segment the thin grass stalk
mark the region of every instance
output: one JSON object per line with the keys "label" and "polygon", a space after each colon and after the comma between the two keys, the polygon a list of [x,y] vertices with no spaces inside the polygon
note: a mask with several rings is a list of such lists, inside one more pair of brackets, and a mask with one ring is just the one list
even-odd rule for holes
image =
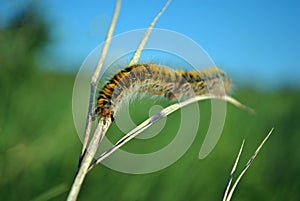
{"label": "thin grass stalk", "polygon": [[245,141],[244,139],[240,148],[239,152],[233,167],[231,171],[229,180],[227,184],[223,198],[223,201],[226,201],[226,199],[228,196],[228,195],[232,181],[233,177],[234,172],[235,173],[237,165],[238,165],[239,159],[240,158],[244,145]]}
{"label": "thin grass stalk", "polygon": [[130,61],[129,65],[127,66],[131,66],[138,63],[140,57],[146,43],[149,37],[152,30],[160,16],[162,15],[167,8],[168,6],[171,2],[171,0],[168,0],[164,6],[161,10],[153,20],[148,28],[144,34],[144,35],[134,55]]}
{"label": "thin grass stalk", "polygon": [[146,120],[127,134],[122,138],[112,147],[101,155],[96,160],[91,166],[89,169],[90,170],[95,166],[101,162],[103,160],[109,156],[119,148],[146,129],[152,125],[156,122],[172,113],[177,110],[185,106],[198,101],[201,101],[209,99],[217,99],[224,100],[231,103],[237,107],[241,109],[252,112],[254,111],[246,106],[245,106],[235,99],[229,96],[223,96],[223,97],[211,95],[204,95],[200,96],[196,96],[187,100],[169,106],[164,109],[155,115],[154,115]]}
{"label": "thin grass stalk", "polygon": [[97,66],[93,74],[93,76],[91,80],[90,87],[91,87],[89,101],[88,112],[86,120],[86,124],[84,138],[83,144],[81,152],[81,158],[82,158],[87,146],[90,136],[93,118],[93,109],[95,97],[95,92],[100,73],[111,41],[116,24],[120,9],[121,5],[121,0],[117,0],[113,16],[106,38]]}
{"label": "thin grass stalk", "polygon": [[112,20],[106,38],[97,66],[93,74],[91,81],[91,87],[89,101],[88,112],[86,120],[86,124],[84,136],[84,140],[80,158],[78,170],[73,183],[67,199],[69,201],[73,201],[77,200],[78,195],[85,177],[88,169],[94,157],[100,143],[108,129],[110,125],[111,121],[101,118],[99,122],[91,140],[88,146],[88,143],[90,136],[92,126],[93,116],[93,109],[95,97],[95,91],[98,79],[99,79],[100,72],[104,62],[111,40],[115,27],[119,13],[121,5],[121,0],[117,0]]}
{"label": "thin grass stalk", "polygon": [[67,201],[73,201],[77,200],[78,195],[85,177],[88,171],[88,169],[93,159],[98,148],[100,142],[103,138],[109,127],[111,123],[110,119],[106,120],[102,118],[99,122],[92,138],[81,162],[79,168],[72,186],[68,196]]}
{"label": "thin grass stalk", "polygon": [[[265,143],[269,138],[273,132],[274,128],[272,128],[264,139],[258,147],[254,153],[248,161],[247,163],[238,177],[232,187],[228,194],[226,193],[224,194],[223,201],[230,201],[235,190],[240,180],[246,172],[251,165],[254,160],[261,149]],[[233,169],[231,172],[230,176],[230,180],[232,180],[233,174],[235,169],[235,165]],[[230,185],[228,185],[226,190],[227,192],[230,187]],[[239,152],[238,158],[239,158],[240,154]],[[236,160],[238,161],[238,159]],[[230,182],[231,184],[231,181]]]}

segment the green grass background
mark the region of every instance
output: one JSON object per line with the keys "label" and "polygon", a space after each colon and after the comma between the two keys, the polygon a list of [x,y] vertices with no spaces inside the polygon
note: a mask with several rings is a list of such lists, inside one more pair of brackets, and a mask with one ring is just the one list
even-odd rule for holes
{"label": "green grass background", "polygon": [[[221,200],[230,172],[242,140],[246,138],[246,145],[238,169],[239,171],[271,128],[275,127],[274,133],[240,183],[234,195],[233,200],[247,201],[253,200],[286,201],[300,201],[300,127],[299,123],[300,111],[300,94],[299,90],[287,87],[274,90],[265,90],[244,86],[235,90],[233,96],[245,104],[255,109],[257,114],[253,115],[229,105],[223,133],[217,145],[208,157],[203,160],[198,160],[198,155],[210,118],[209,101],[199,103],[201,110],[201,118],[200,129],[194,142],[185,155],[173,165],[155,173],[140,175],[133,175],[117,172],[100,164],[88,174],[79,195],[79,200],[107,200],[138,201],[155,200],[159,201],[200,200]],[[0,35],[1,52],[0,57],[1,64],[0,71],[0,200],[33,200],[37,201],[54,200],[65,200],[77,169],[77,165],[81,148],[81,143],[75,129],[72,114],[72,92],[75,74],[62,73],[44,71],[42,66],[36,66],[34,54],[47,42],[47,28],[30,12],[17,20]],[[176,130],[168,129],[149,141],[135,140],[123,148],[134,152],[156,150],[162,147],[170,141]],[[140,104],[135,104],[133,108],[136,122],[140,122],[148,116],[143,112]],[[117,128],[113,125],[108,134],[113,141],[122,136]],[[167,122],[167,126],[179,120],[180,116],[176,113],[169,116]],[[143,100],[149,105],[154,103],[150,100]]]}

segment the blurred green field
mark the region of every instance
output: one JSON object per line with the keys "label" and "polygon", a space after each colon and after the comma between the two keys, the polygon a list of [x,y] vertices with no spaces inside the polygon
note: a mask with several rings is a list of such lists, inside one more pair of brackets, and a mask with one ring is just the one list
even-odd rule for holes
{"label": "blurred green field", "polygon": [[[300,200],[300,194],[300,160],[299,153],[300,127],[298,122],[299,112],[300,93],[292,90],[285,90],[269,92],[243,88],[238,90],[234,96],[256,110],[256,115],[251,115],[228,104],[227,116],[224,131],[216,147],[210,155],[203,160],[198,160],[198,154],[208,120],[201,122],[199,132],[195,141],[186,154],[172,166],[158,172],[142,175],[132,175],[120,173],[100,165],[88,174],[78,200],[220,200],[231,168],[242,140],[247,139],[240,165],[239,171],[271,127],[275,127],[274,134],[265,146],[241,182],[232,200]],[[50,200],[64,200],[66,196],[76,170],[81,144],[73,124],[71,105],[72,91],[74,76],[59,74],[41,74],[36,75],[35,79],[23,83],[9,93],[9,97],[2,97],[1,102],[0,179],[0,200]],[[142,142],[136,140],[125,149],[150,149],[156,141]],[[201,118],[209,117],[209,102],[199,103],[201,110]],[[165,131],[156,137],[163,143],[167,143],[170,139],[171,132]],[[111,129],[109,135],[116,133],[116,127]],[[180,118],[172,114],[168,119]],[[141,118],[146,117],[144,113],[140,113]]]}
{"label": "blurred green field", "polygon": [[[284,88],[273,90],[264,90],[238,86],[232,95],[245,104],[255,109],[256,114],[252,115],[229,104],[223,133],[217,145],[210,155],[203,160],[198,160],[198,154],[209,123],[210,115],[210,106],[209,101],[200,102],[201,120],[198,134],[194,142],[187,152],[183,157],[171,166],[157,172],[143,175],[134,175],[117,172],[102,165],[98,166],[87,175],[79,196],[79,200],[104,200],[138,201],[155,200],[159,201],[206,200],[221,200],[230,172],[242,140],[247,139],[238,170],[240,171],[259,144],[271,128],[275,127],[274,133],[264,147],[240,183],[234,195],[233,200],[247,201],[253,200],[284,201],[300,201],[300,145],[300,127],[299,123],[300,111],[300,91],[292,88]],[[76,75],[69,73],[45,71],[43,66],[37,66],[35,55],[49,40],[47,35],[48,29],[33,12],[16,18],[8,28],[0,32],[0,147],[0,200],[31,200],[35,201],[58,200],[65,200],[77,169],[81,143],[74,126],[72,112],[72,91]],[[141,153],[158,150],[168,143],[173,139],[180,118],[179,111],[168,117],[166,128],[158,135],[152,139],[146,140],[134,140],[126,145],[124,149],[129,151]],[[134,114],[133,119],[138,123],[148,116],[146,107],[138,102],[130,106]],[[114,142],[123,135],[114,124],[107,135]],[[154,104],[152,100],[143,99],[143,104],[147,102],[147,108]],[[162,99],[161,104],[167,104]]]}

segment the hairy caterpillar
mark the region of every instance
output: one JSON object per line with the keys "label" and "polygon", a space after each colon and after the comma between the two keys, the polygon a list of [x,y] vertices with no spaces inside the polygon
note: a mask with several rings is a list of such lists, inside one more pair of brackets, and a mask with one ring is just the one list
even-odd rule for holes
{"label": "hairy caterpillar", "polygon": [[175,98],[181,99],[184,98],[188,98],[197,95],[201,95],[209,93],[220,96],[225,95],[231,88],[231,80],[223,71],[218,68],[211,68],[199,71],[189,71],[173,70],[166,66],[160,66],[156,64],[137,64],[125,68],[114,75],[106,85],[101,90],[97,99],[97,106],[96,113],[106,118],[110,118],[114,121],[114,116],[126,98],[141,92],[148,93],[159,96],[163,96],[171,100]]}

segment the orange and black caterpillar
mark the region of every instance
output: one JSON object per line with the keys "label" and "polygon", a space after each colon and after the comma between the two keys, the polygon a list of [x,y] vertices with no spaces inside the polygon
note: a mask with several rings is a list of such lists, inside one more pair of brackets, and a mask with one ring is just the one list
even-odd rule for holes
{"label": "orange and black caterpillar", "polygon": [[179,99],[192,97],[196,95],[211,94],[221,96],[226,94],[231,89],[231,80],[223,71],[218,68],[211,68],[199,71],[189,71],[173,70],[166,66],[160,66],[156,64],[137,64],[125,68],[114,75],[106,85],[101,90],[97,99],[97,106],[96,113],[102,117],[111,118],[113,122],[116,113],[124,101],[129,99],[129,98],[137,93],[143,92],[166,97],[170,100],[177,98]]}

